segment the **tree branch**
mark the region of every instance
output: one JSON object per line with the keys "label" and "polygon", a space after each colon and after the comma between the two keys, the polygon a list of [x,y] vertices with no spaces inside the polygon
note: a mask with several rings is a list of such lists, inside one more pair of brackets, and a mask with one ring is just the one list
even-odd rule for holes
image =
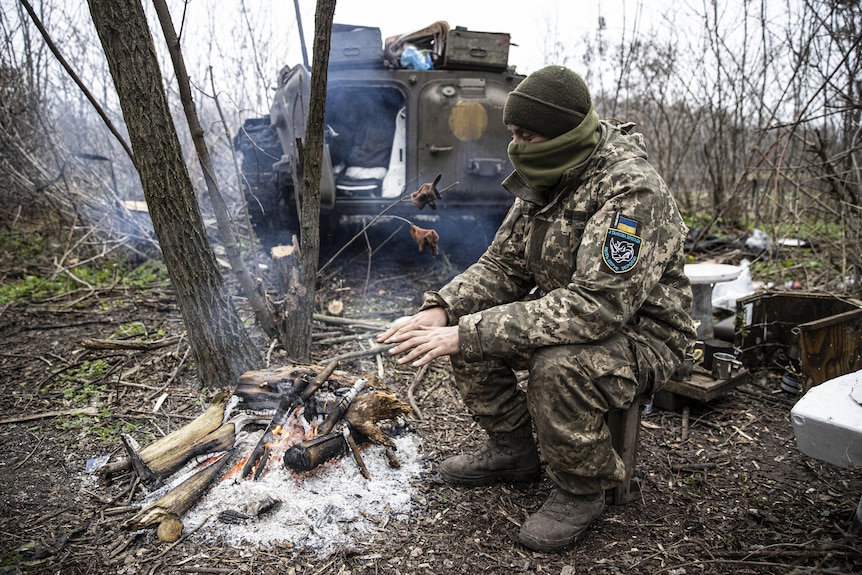
{"label": "tree branch", "polygon": [[50,50],[91,104],[108,129],[114,136],[130,159],[133,165],[137,167],[134,155],[130,147],[108,117],[106,113],[79,77],[60,53],[58,49],[50,37],[30,4],[27,0],[21,0],[21,2],[36,27],[42,36]]}

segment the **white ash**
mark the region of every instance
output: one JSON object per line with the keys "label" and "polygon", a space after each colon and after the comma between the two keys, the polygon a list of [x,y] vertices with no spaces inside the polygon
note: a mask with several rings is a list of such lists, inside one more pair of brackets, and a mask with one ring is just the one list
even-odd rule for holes
{"label": "white ash", "polygon": [[[324,464],[307,474],[297,475],[284,468],[280,454],[271,457],[266,471],[258,480],[226,479],[214,484],[198,504],[183,517],[184,532],[211,543],[223,543],[231,545],[285,543],[325,556],[338,548],[357,548],[375,529],[384,529],[389,521],[406,521],[411,511],[413,492],[411,481],[425,471],[420,445],[412,433],[395,439],[400,468],[391,468],[383,446],[367,445],[360,451],[370,474],[370,479],[363,478],[355,461],[349,452],[337,460]],[[239,523],[225,523],[218,519],[219,514],[227,511],[253,516]],[[260,437],[259,433],[246,435],[238,446],[240,453],[248,453]],[[269,497],[280,502],[274,509],[255,517],[255,509],[265,502]]]}

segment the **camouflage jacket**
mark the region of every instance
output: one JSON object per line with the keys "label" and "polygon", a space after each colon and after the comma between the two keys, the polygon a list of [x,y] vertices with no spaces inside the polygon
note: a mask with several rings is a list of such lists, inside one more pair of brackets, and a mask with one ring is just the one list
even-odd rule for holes
{"label": "camouflage jacket", "polygon": [[642,134],[627,134],[607,122],[602,122],[602,137],[593,154],[584,162],[568,171],[549,200],[537,197],[514,172],[502,184],[517,198],[485,253],[479,260],[438,291],[426,292],[422,307],[444,306],[451,325],[459,325],[460,351],[466,361],[515,356],[543,346],[596,342],[622,331],[653,352],[648,360],[659,378],[666,379],[678,365],[695,334],[691,316],[691,285],[684,273],[683,243],[687,230],[668,187],[648,161]]}

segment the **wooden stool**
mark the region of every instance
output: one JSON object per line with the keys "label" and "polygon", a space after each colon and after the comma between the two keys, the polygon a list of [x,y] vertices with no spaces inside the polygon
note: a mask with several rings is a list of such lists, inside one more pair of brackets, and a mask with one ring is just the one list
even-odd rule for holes
{"label": "wooden stool", "polygon": [[640,424],[643,407],[648,402],[650,398],[638,397],[629,408],[610,411],[606,416],[606,421],[611,433],[613,447],[622,459],[625,465],[625,475],[622,483],[615,488],[606,491],[606,500],[608,504],[621,505],[632,501],[641,490],[638,481],[632,482],[635,470],[639,437]]}

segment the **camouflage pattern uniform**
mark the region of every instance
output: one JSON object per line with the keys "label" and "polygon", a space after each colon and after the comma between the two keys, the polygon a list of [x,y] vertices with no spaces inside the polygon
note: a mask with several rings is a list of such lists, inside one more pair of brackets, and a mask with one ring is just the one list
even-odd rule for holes
{"label": "camouflage pattern uniform", "polygon": [[[457,387],[477,422],[490,434],[529,434],[533,422],[548,473],[557,485],[574,494],[593,493],[614,487],[623,479],[624,465],[612,447],[604,416],[608,410],[628,407],[640,395],[653,393],[669,378],[696,335],[690,315],[691,286],[684,272],[683,241],[687,231],[667,186],[648,161],[643,139],[603,120],[599,145],[586,161],[566,172],[561,184],[549,199],[529,189],[515,172],[502,185],[517,198],[487,251],[478,261],[438,291],[425,293],[423,308],[443,306],[452,325],[459,325],[460,356],[451,356]],[[527,389],[519,388],[513,369],[529,369]]]}

